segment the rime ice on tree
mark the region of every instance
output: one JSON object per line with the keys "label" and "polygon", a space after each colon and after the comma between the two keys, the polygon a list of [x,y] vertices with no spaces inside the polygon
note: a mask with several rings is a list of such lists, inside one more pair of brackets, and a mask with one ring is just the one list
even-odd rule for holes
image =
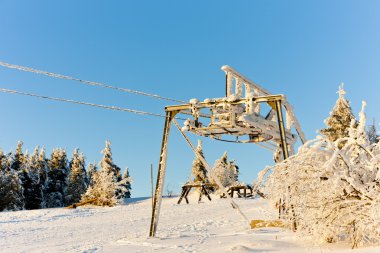
{"label": "rime ice on tree", "polygon": [[47,207],[46,202],[47,184],[48,173],[49,169],[47,160],[45,156],[45,148],[42,148],[40,152],[38,157],[38,161],[40,184],[43,192],[43,196],[41,204],[41,208],[43,208]]}
{"label": "rime ice on tree", "polygon": [[87,178],[87,173],[85,169],[85,158],[83,154],[80,154],[76,148],[69,164],[66,155],[66,151],[62,149],[54,149],[49,160],[45,156],[45,150],[43,147],[40,152],[38,145],[33,152],[29,157],[27,150],[24,154],[22,148],[23,143],[19,141],[15,152],[5,155],[0,148],[0,211],[4,210],[37,209],[41,208],[60,207],[74,203],[79,202],[82,196],[86,191],[88,185],[94,187],[95,183],[99,185],[99,177],[110,179],[111,187],[107,185],[103,184],[101,188],[97,190],[106,194],[109,189],[113,189],[111,194],[118,200],[124,198],[130,197],[131,183],[132,181],[127,168],[123,176],[120,175],[120,168],[112,162],[112,156],[109,143],[107,141],[102,162],[103,167],[107,175],[100,175],[97,170],[95,165],[90,164],[88,174],[90,179]]}
{"label": "rime ice on tree", "polygon": [[113,163],[111,149],[111,145],[109,141],[106,141],[106,145],[102,152],[103,157],[100,163],[100,171],[93,170],[92,175],[91,183],[86,192],[82,197],[81,201],[92,201],[93,204],[101,206],[113,206],[117,204],[118,200],[124,196],[128,197],[128,193],[130,186],[131,179],[127,169],[125,176],[123,177],[120,176],[120,168]]}
{"label": "rime ice on tree", "polygon": [[41,184],[40,173],[41,167],[40,169],[39,154],[39,148],[38,145],[35,149],[24,169],[24,175],[22,179],[24,191],[25,203],[25,209],[38,209],[42,207],[43,199],[43,184]]}
{"label": "rime ice on tree", "polygon": [[234,162],[235,161],[228,161],[228,155],[226,151],[215,163],[212,173],[212,177],[216,177],[221,183],[224,188],[231,186],[238,183],[238,169]]}
{"label": "rime ice on tree", "polygon": [[70,173],[68,177],[68,184],[66,196],[66,204],[69,205],[79,202],[81,198],[82,194],[84,194],[87,188],[87,174],[86,174],[84,157],[83,153],[79,154],[79,150],[80,149],[76,148],[73,155],[72,159],[69,165],[70,169]]}
{"label": "rime ice on tree", "polygon": [[[207,171],[205,167],[198,157],[196,157],[192,165],[192,174],[194,177],[194,183],[206,183],[210,180],[208,180]],[[197,151],[204,157],[202,146],[202,142],[203,141],[199,140],[198,141]]]}
{"label": "rime ice on tree", "polygon": [[118,187],[117,198],[119,199],[123,199],[130,198],[131,196],[131,189],[132,189],[131,185],[132,179],[129,173],[129,168],[127,167],[124,172],[121,179],[118,183]]}
{"label": "rime ice on tree", "polygon": [[97,168],[96,163],[96,162],[89,164],[89,166],[87,172],[87,181],[88,179],[87,185],[89,186],[93,185],[93,183],[96,179]]}
{"label": "rime ice on tree", "polygon": [[[362,245],[380,244],[379,230],[380,224],[380,217],[378,213],[380,201],[380,143],[370,143],[365,130],[366,117],[364,111],[366,103],[364,101],[359,116],[359,121],[351,117],[351,112],[348,101],[343,98],[344,92],[340,87],[340,96],[330,118],[326,123],[329,124],[329,130],[324,132],[325,136],[319,136],[314,140],[309,141],[300,148],[298,154],[271,168],[267,168],[258,175],[264,188],[261,188],[269,199],[276,203],[281,198],[287,210],[282,217],[297,224],[299,232],[310,234],[322,242],[350,241],[353,248]],[[265,181],[265,174],[272,173]],[[348,120],[352,121],[347,127]]]}
{"label": "rime ice on tree", "polygon": [[67,187],[67,178],[69,173],[69,169],[67,164],[67,160],[66,151],[62,149],[55,149],[51,155],[49,162],[49,170],[47,176],[45,194],[46,207],[61,207],[65,205],[65,199],[64,197],[66,193]]}
{"label": "rime ice on tree", "polygon": [[371,144],[375,143],[379,141],[379,135],[377,134],[377,130],[376,126],[375,119],[373,119],[373,123],[372,124],[368,126],[367,132],[368,138]]}
{"label": "rime ice on tree", "polygon": [[4,169],[0,170],[0,211],[7,210],[20,210],[24,209],[24,202],[23,189],[22,184],[17,172],[9,167]]}
{"label": "rime ice on tree", "polygon": [[[333,109],[330,113],[330,116],[324,121],[328,128],[319,131],[324,135],[331,141],[335,141],[340,138],[347,137],[349,133],[349,129],[353,120],[356,120],[352,112],[349,101],[346,100],[345,95],[346,93],[344,89],[342,84],[339,88],[338,92],[339,96]],[[343,143],[341,143],[339,147],[342,147]]]}
{"label": "rime ice on tree", "polygon": [[115,178],[115,181],[120,180],[121,177],[120,172],[120,168],[116,166],[113,162],[111,148],[111,143],[107,139],[105,148],[102,151],[103,157],[100,163],[100,168],[108,173],[112,174]]}

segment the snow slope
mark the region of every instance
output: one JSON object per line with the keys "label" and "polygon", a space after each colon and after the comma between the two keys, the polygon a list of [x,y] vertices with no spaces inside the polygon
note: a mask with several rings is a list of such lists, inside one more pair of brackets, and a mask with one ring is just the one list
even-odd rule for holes
{"label": "snow slope", "polygon": [[[293,232],[275,228],[270,228],[251,230],[246,222],[231,208],[228,200],[214,197],[212,202],[205,200],[200,204],[194,199],[198,196],[192,196],[190,204],[176,205],[178,198],[163,199],[161,214],[156,238],[148,238],[151,210],[151,199],[130,199],[128,204],[111,208],[89,207],[74,209],[67,209],[59,208],[28,211],[6,212],[0,213],[0,252],[130,252],[319,252],[331,252],[335,253],[352,252],[380,252],[380,248],[364,248],[351,251],[348,245],[329,245],[317,246],[306,237],[298,238]],[[241,199],[236,199],[242,210],[251,219],[276,219],[276,212],[265,200]]]}

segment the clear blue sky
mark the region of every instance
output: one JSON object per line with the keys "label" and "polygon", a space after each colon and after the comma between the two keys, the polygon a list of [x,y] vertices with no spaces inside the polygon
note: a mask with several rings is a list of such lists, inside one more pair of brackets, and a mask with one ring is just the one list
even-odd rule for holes
{"label": "clear blue sky", "polygon": [[[362,100],[367,100],[367,118],[375,117],[380,121],[379,109],[380,61],[380,1],[94,1],[30,1],[0,0],[0,60],[91,80],[181,99],[223,97],[225,77],[220,69],[221,65],[230,65],[273,93],[284,93],[293,105],[297,116],[308,138],[314,138],[335,102],[339,84],[345,81],[348,98],[356,115],[360,108]],[[105,140],[111,140],[115,163],[122,167],[128,166],[134,179],[132,196],[148,196],[150,191],[150,163],[157,169],[164,119],[142,116],[6,94],[0,94],[1,121],[0,126],[0,146],[6,151],[14,150],[18,140],[23,140],[25,149],[33,150],[36,145],[44,145],[49,154],[54,147],[65,147],[70,157],[76,146],[85,154],[88,162],[100,159]],[[0,87],[54,96],[162,113],[164,106],[170,103],[115,91],[83,86],[71,81],[59,80],[33,74],[0,68]],[[241,166],[241,180],[250,183],[266,164],[272,164],[272,154],[253,145],[226,144],[205,139],[204,153],[211,164],[225,151]],[[189,176],[193,155],[174,127],[170,136],[167,182],[176,193]],[[194,142],[198,138],[191,136]]]}

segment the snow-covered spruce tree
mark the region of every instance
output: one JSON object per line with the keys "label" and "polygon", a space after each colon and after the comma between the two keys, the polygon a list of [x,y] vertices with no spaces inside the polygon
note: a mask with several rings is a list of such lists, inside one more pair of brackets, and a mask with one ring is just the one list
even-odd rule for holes
{"label": "snow-covered spruce tree", "polygon": [[300,148],[297,154],[278,164],[273,167],[268,167],[259,174],[259,179],[264,179],[266,174],[272,172],[263,183],[266,196],[275,203],[281,198],[287,209],[287,213],[282,218],[288,219],[290,224],[296,224],[299,232],[311,234],[318,240],[326,242],[350,241],[353,248],[361,245],[380,244],[380,217],[378,213],[380,206],[380,147],[378,143],[370,144],[365,129],[365,117],[364,110],[365,102],[359,116],[359,124],[353,119],[346,137],[340,138],[332,141],[325,136],[318,136],[315,140],[309,141]]}
{"label": "snow-covered spruce tree", "polygon": [[116,194],[117,188],[117,184],[114,180],[114,175],[101,168],[97,173],[97,176],[94,178],[93,185],[89,186],[86,192],[82,197],[81,202],[92,201],[92,204],[100,206],[112,206],[116,205],[117,201]]}
{"label": "snow-covered spruce tree", "polygon": [[70,173],[68,177],[68,185],[66,195],[66,204],[69,205],[76,203],[80,201],[82,195],[86,192],[87,186],[87,174],[85,168],[85,159],[83,153],[79,154],[79,150],[77,147],[74,151],[73,156],[71,160],[69,165],[70,169]]}
{"label": "snow-covered spruce tree", "polygon": [[87,181],[88,179],[87,185],[90,186],[94,184],[92,183],[96,180],[95,179],[97,173],[97,169],[96,162],[89,164],[87,172]]}
{"label": "snow-covered spruce tree", "polygon": [[[217,177],[223,186],[224,187],[228,187],[236,183],[238,176],[238,172],[237,167],[234,162],[235,161],[228,161],[228,156],[227,152],[225,152],[220,159],[217,160],[213,168],[212,178]],[[212,179],[212,182],[216,181]]]}
{"label": "snow-covered spruce tree", "polygon": [[109,141],[106,141],[106,146],[102,153],[103,153],[103,157],[100,163],[100,170],[93,176],[92,183],[88,188],[86,192],[82,197],[81,201],[87,201],[94,200],[93,204],[101,206],[113,206],[117,204],[118,198],[118,193],[122,191],[124,187],[122,186],[123,182],[120,175],[120,168],[113,163],[111,150]]}
{"label": "snow-covered spruce tree", "polygon": [[29,159],[28,163],[24,166],[23,170],[23,174],[22,183],[24,189],[25,205],[25,209],[38,209],[42,207],[43,197],[43,186],[40,181],[40,173],[39,150],[38,145]]}
{"label": "snow-covered spruce tree", "polygon": [[21,170],[22,164],[26,162],[25,159],[26,159],[24,155],[22,150],[23,142],[21,141],[19,141],[17,145],[17,147],[10,165],[11,169],[12,169],[17,172]]}
{"label": "snow-covered spruce tree", "polygon": [[15,152],[11,158],[10,162],[10,166],[11,170],[18,174],[18,181],[19,179],[21,183],[21,187],[23,188],[22,200],[21,200],[25,209],[25,187],[29,188],[28,184],[30,183],[29,176],[29,172],[28,174],[29,168],[28,169],[29,163],[29,158],[28,151],[27,152],[26,150],[25,155],[22,150],[23,142],[19,141]]}
{"label": "snow-covered spruce tree", "polygon": [[367,131],[368,138],[371,144],[375,143],[379,141],[379,136],[377,135],[377,131],[376,126],[375,119],[373,119],[373,124],[369,125]]}
{"label": "snow-covered spruce tree", "polygon": [[132,179],[129,174],[129,170],[128,167],[127,167],[124,172],[121,179],[118,183],[118,185],[117,198],[120,199],[130,198],[131,196],[131,185]]}
{"label": "snow-covered spruce tree", "polygon": [[22,185],[17,172],[10,168],[6,168],[0,171],[0,211],[9,210],[20,210],[24,209],[24,201],[23,190]]}
{"label": "snow-covered spruce tree", "polygon": [[9,210],[20,210],[24,209],[24,202],[23,189],[21,181],[18,175],[18,172],[12,169],[11,166],[14,160],[12,154],[5,155],[1,150],[0,155],[0,167],[1,165],[0,172],[0,211]]}
{"label": "snow-covered spruce tree", "polygon": [[69,173],[69,169],[67,163],[66,151],[62,149],[54,149],[52,153],[49,162],[48,160],[49,170],[47,176],[45,192],[45,197],[46,207],[50,208],[53,207],[61,207],[65,205],[65,201],[64,197],[67,189],[67,178]]}
{"label": "snow-covered spruce tree", "polygon": [[112,157],[111,146],[111,144],[107,139],[105,148],[102,151],[103,157],[100,163],[100,165],[101,169],[108,173],[110,173],[114,175],[115,179],[115,181],[121,176],[120,173],[120,168],[114,165]]}
{"label": "snow-covered spruce tree", "polygon": [[42,190],[43,194],[41,204],[41,208],[46,208],[46,200],[45,196],[47,196],[47,182],[49,168],[48,165],[48,161],[45,156],[45,148],[43,147],[40,152],[38,158],[38,167],[40,183],[40,186]]}
{"label": "snow-covered spruce tree", "polygon": [[0,171],[3,170],[5,170],[7,167],[7,158],[5,154],[3,152],[1,148],[0,149]]}
{"label": "snow-covered spruce tree", "polygon": [[[208,180],[207,171],[205,167],[199,158],[196,156],[193,162],[192,167],[192,173],[194,178],[193,182],[196,183],[206,183],[210,180]],[[198,143],[197,150],[202,157],[204,158],[203,150],[202,145],[202,141],[198,139]]]}
{"label": "snow-covered spruce tree", "polygon": [[[343,88],[343,83],[339,88],[338,92],[339,96],[333,109],[330,113],[330,116],[325,121],[327,128],[320,130],[320,133],[327,137],[327,139],[333,142],[340,138],[348,137],[348,131],[351,125],[351,121],[355,119],[350,106],[350,103],[344,96],[346,93]],[[344,141],[338,145],[341,147],[344,145]]]}
{"label": "snow-covered spruce tree", "polygon": [[232,174],[232,176],[233,176],[231,185],[232,185],[243,184],[241,183],[240,183],[238,179],[239,173],[239,167],[236,165],[235,160],[230,160],[232,161],[229,161],[228,167]]}
{"label": "snow-covered spruce tree", "polygon": [[229,178],[226,177],[226,170],[228,166],[228,156],[227,152],[223,152],[225,153],[217,160],[216,161],[213,167],[211,178],[212,182],[215,182],[214,177],[217,177],[223,186],[223,187],[227,187],[228,186],[230,182]]}
{"label": "snow-covered spruce tree", "polygon": [[114,170],[116,182],[118,182],[122,180],[121,168],[115,164],[113,165],[114,169]]}

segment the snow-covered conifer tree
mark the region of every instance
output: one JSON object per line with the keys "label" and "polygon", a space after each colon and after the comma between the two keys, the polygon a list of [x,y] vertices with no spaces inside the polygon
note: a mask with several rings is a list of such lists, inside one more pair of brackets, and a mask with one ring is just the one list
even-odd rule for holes
{"label": "snow-covered conifer tree", "polygon": [[29,167],[29,155],[27,150],[24,155],[22,150],[23,142],[19,141],[17,145],[16,151],[14,155],[13,156],[11,164],[11,168],[14,172],[18,174],[18,179],[20,180],[22,188],[23,188],[23,195],[22,201],[24,202],[23,205],[25,208],[25,188],[30,188]]}
{"label": "snow-covered conifer tree", "polygon": [[7,158],[5,154],[3,152],[1,148],[0,149],[0,171],[3,170],[5,170],[7,167]]}
{"label": "snow-covered conifer tree", "polygon": [[[349,101],[345,97],[346,92],[343,88],[343,83],[339,88],[338,92],[339,96],[333,109],[330,113],[330,117],[325,120],[326,128],[319,131],[331,141],[333,142],[340,138],[346,137],[350,134],[348,132],[352,122],[355,118],[352,112]],[[340,149],[344,144],[344,141],[339,144]]]}
{"label": "snow-covered conifer tree", "polygon": [[378,142],[379,140],[378,141],[379,135],[378,137],[375,121],[375,119],[373,119],[373,124],[369,125],[367,131],[368,138],[371,144]]}
{"label": "snow-covered conifer tree", "polygon": [[89,186],[93,185],[93,181],[95,181],[95,178],[97,173],[97,169],[96,162],[89,164],[88,171],[87,169],[87,174],[88,186]]}
{"label": "snow-covered conifer tree", "polygon": [[102,171],[103,170],[108,173],[114,173],[113,170],[113,162],[111,148],[111,144],[107,139],[105,148],[102,151],[103,157],[100,163],[100,167]]}
{"label": "snow-covered conifer tree", "polygon": [[[207,175],[207,171],[205,167],[199,158],[196,156],[193,162],[192,167],[192,173],[194,177],[194,183],[206,183],[209,181]],[[200,140],[198,140],[198,144],[197,149],[198,153],[203,157],[204,157],[202,145],[202,141]]]}
{"label": "snow-covered conifer tree", "polygon": [[112,173],[114,175],[115,179],[115,181],[119,181],[121,179],[120,168],[113,163],[111,148],[111,143],[107,139],[105,148],[102,151],[103,157],[101,161],[100,162],[100,166],[101,170],[103,170],[108,173]]}
{"label": "snow-covered conifer tree", "polygon": [[41,205],[43,201],[43,186],[40,181],[40,174],[39,151],[39,147],[37,146],[34,151],[26,165],[23,169],[23,177],[22,184],[24,189],[25,205],[25,209],[37,209],[41,208]]}
{"label": "snow-covered conifer tree", "polygon": [[[270,200],[276,203],[280,198],[287,208],[284,218],[289,220],[289,223],[294,224],[301,233],[308,233],[325,242],[351,241],[353,248],[361,245],[380,244],[379,236],[380,218],[378,211],[380,200],[380,147],[378,143],[371,144],[365,131],[365,116],[364,112],[365,102],[363,102],[363,106],[359,116],[359,123],[352,119],[346,135],[333,141],[327,136],[319,136],[314,140],[309,141],[300,148],[297,154],[271,168],[267,168],[259,174],[259,179],[266,185],[262,189]],[[269,177],[264,176],[271,171]]]}
{"label": "snow-covered conifer tree", "polygon": [[101,168],[96,174],[96,177],[93,177],[92,185],[88,186],[86,193],[82,197],[81,201],[86,202],[84,201],[94,200],[93,203],[94,205],[105,206],[114,206],[117,202],[117,198],[116,193],[118,189],[117,186],[114,175]]}
{"label": "snow-covered conifer tree", "polygon": [[122,178],[120,175],[120,168],[113,163],[111,150],[109,141],[106,141],[106,146],[102,152],[103,153],[103,157],[100,163],[100,170],[96,174],[95,178],[93,174],[92,185],[89,186],[86,192],[82,197],[81,201],[95,200],[92,204],[103,206],[112,206],[116,205],[117,201],[117,195],[121,188],[120,184],[123,184]]}
{"label": "snow-covered conifer tree", "polygon": [[22,150],[23,142],[21,141],[19,141],[17,145],[17,147],[11,163],[11,165],[10,165],[13,170],[18,172],[19,170],[20,172],[23,163],[25,163],[25,157]]}
{"label": "snow-covered conifer tree", "polygon": [[66,151],[62,149],[55,149],[52,153],[49,162],[48,161],[49,166],[49,170],[48,172],[45,193],[46,191],[45,199],[47,208],[54,207],[61,207],[65,205],[64,197],[66,192],[67,184],[67,177],[69,173],[69,169],[67,163]]}
{"label": "snow-covered conifer tree", "polygon": [[115,179],[117,183],[118,182],[122,180],[121,168],[115,164],[112,166],[114,167],[113,170],[115,175]]}
{"label": "snow-covered conifer tree", "polygon": [[236,165],[235,160],[231,160],[230,162],[229,160],[228,166],[229,170],[233,173],[232,184],[234,184],[238,183],[239,179],[238,181],[239,171],[239,167]]}
{"label": "snow-covered conifer tree", "polygon": [[20,180],[18,176],[18,173],[11,168],[7,167],[0,170],[0,211],[9,210],[20,210],[24,209],[24,203],[23,188]]}
{"label": "snow-covered conifer tree", "polygon": [[70,173],[68,177],[68,185],[66,195],[66,204],[68,205],[79,202],[81,198],[82,194],[84,194],[87,188],[87,173],[86,175],[84,156],[83,154],[79,154],[79,150],[80,149],[76,148],[73,155],[72,159],[69,164],[70,168]]}
{"label": "snow-covered conifer tree", "polygon": [[130,198],[131,196],[131,184],[132,180],[129,174],[129,170],[127,166],[122,176],[122,178],[118,183],[118,187],[119,189],[117,193],[117,198],[120,199]]}
{"label": "snow-covered conifer tree", "polygon": [[226,187],[230,186],[235,182],[237,177],[237,173],[238,173],[235,166],[233,162],[228,162],[228,156],[227,152],[225,152],[220,159],[218,159],[215,163],[213,170],[212,177],[217,177],[223,186]]}
{"label": "snow-covered conifer tree", "polygon": [[47,196],[47,181],[49,168],[48,166],[48,162],[45,156],[45,148],[43,147],[40,152],[38,158],[38,167],[40,183],[40,186],[43,192],[43,197],[41,203],[41,208],[46,208],[46,200],[45,196]]}

